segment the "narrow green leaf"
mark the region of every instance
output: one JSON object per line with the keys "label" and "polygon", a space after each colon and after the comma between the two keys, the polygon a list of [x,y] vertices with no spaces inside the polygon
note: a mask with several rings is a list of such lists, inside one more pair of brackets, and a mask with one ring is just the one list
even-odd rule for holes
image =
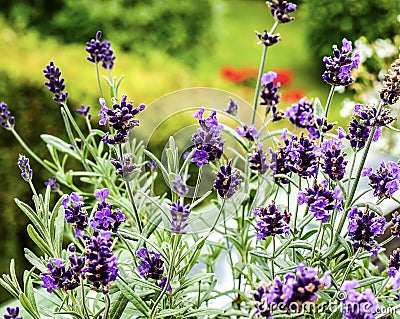
{"label": "narrow green leaf", "polygon": [[373,277],[366,278],[359,280],[359,287],[363,287],[372,285],[385,279],[383,277],[371,276]]}
{"label": "narrow green leaf", "polygon": [[185,317],[189,318],[190,317],[197,317],[214,315],[218,315],[223,314],[223,311],[219,309],[213,308],[201,308],[185,313]]}
{"label": "narrow green leaf", "polygon": [[29,236],[36,244],[42,252],[50,256],[52,256],[51,248],[48,245],[40,236],[31,224],[30,223],[27,227],[27,231]]}
{"label": "narrow green leaf", "polygon": [[136,309],[140,311],[143,315],[148,316],[150,310],[146,303],[123,281],[119,278],[116,280],[116,284],[119,289],[124,295],[136,308]]}
{"label": "narrow green leaf", "polygon": [[27,248],[24,249],[25,257],[31,264],[37,268],[42,272],[46,272],[47,270],[47,268],[44,262],[30,250]]}
{"label": "narrow green leaf", "polygon": [[75,159],[80,160],[80,156],[76,152],[71,149],[71,145],[65,142],[59,138],[51,135],[46,134],[42,134],[41,137],[44,142],[52,146],[59,151],[70,155],[75,158]]}
{"label": "narrow green leaf", "polygon": [[259,280],[266,282],[268,282],[271,280],[270,276],[267,276],[266,273],[270,273],[264,269],[263,269],[257,265],[253,264],[249,264],[251,265],[248,265]]}
{"label": "narrow green leaf", "polygon": [[173,309],[165,309],[160,311],[155,317],[156,318],[162,318],[166,317],[175,316],[183,313],[188,310],[191,306],[186,306],[188,307]]}
{"label": "narrow green leaf", "polygon": [[21,304],[22,307],[35,319],[40,319],[40,317],[39,315],[27,297],[24,293],[20,293],[19,296],[19,300]]}
{"label": "narrow green leaf", "polygon": [[65,218],[65,214],[64,207],[60,206],[59,209],[58,214],[55,220],[55,224],[54,229],[55,227],[55,235],[53,241],[53,247],[56,253],[57,253],[57,257],[61,257],[63,239],[64,231]]}
{"label": "narrow green leaf", "polygon": [[325,112],[323,107],[319,99],[319,98],[316,97],[313,104],[314,112],[315,117],[319,118],[323,118],[325,116]]}
{"label": "narrow green leaf", "polygon": [[30,220],[42,236],[42,237],[46,237],[45,227],[44,225],[37,215],[36,212],[34,212],[30,206],[23,202],[17,199],[13,199],[17,205],[25,214]]}

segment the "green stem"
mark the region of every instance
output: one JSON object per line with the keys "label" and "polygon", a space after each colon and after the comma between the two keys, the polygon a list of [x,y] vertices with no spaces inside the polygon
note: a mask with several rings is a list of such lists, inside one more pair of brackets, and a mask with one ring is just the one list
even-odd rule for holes
{"label": "green stem", "polygon": [[98,63],[95,63],[95,67],[96,73],[97,83],[99,90],[101,98],[105,98],[104,97],[101,85],[99,71]]}
{"label": "green stem", "polygon": [[335,91],[335,86],[333,85],[330,90],[327,100],[326,104],[325,109],[324,117],[326,118],[328,117],[328,113],[331,102]]}
{"label": "green stem", "polygon": [[199,167],[198,174],[197,178],[194,192],[192,202],[191,204],[192,206],[198,194],[199,186],[201,182],[202,167]]}
{"label": "green stem", "polygon": [[33,152],[23,140],[14,128],[10,130],[14,136],[19,143],[31,157],[47,170],[53,175],[56,175],[56,171],[55,171],[50,167],[40,158]]}
{"label": "green stem", "polygon": [[312,255],[311,256],[313,260],[315,256],[315,252],[318,240],[321,233],[323,227],[323,223],[321,222],[318,229],[317,236],[314,242],[312,251]]}
{"label": "green stem", "polygon": [[[296,227],[297,229],[297,218],[299,207],[299,203],[297,199],[296,203],[296,207],[295,211],[294,218],[293,233],[296,234],[297,232]],[[302,191],[301,190],[301,186],[302,188],[301,184],[302,184],[301,182],[302,180],[300,176],[299,178],[299,185],[298,192]],[[289,201],[292,199],[288,198]]]}
{"label": "green stem", "polygon": [[358,248],[350,262],[345,271],[344,276],[339,287],[339,288],[342,287],[343,284],[350,271],[350,270],[358,256],[359,253],[361,249],[359,248]]}
{"label": "green stem", "polygon": [[85,296],[84,285],[83,280],[81,280],[81,286],[80,284],[81,288],[82,300],[82,305],[84,312],[85,318],[90,319],[90,318],[87,307],[86,306]]}
{"label": "green stem", "polygon": [[[138,227],[140,234],[141,234],[143,229],[139,215],[134,199],[131,187],[129,181],[125,181],[126,188],[129,196],[130,200],[134,213],[135,221]],[[118,146],[118,150],[121,164],[124,165],[123,154],[122,146],[120,143]]]}
{"label": "green stem", "polygon": [[352,163],[350,169],[350,171],[348,179],[347,189],[346,196],[348,197],[350,194],[350,189],[352,178],[353,171],[354,169],[355,163],[357,152],[358,151],[356,151],[353,156]]}
{"label": "green stem", "polygon": [[[255,117],[257,112],[259,93],[260,93],[261,81],[265,64],[268,47],[264,45],[260,63],[257,81],[255,92],[253,107],[253,111],[252,115],[251,124],[252,126],[255,122]],[[270,34],[273,34],[277,27],[279,23],[277,20],[274,24],[270,31]]]}
{"label": "green stem", "polygon": [[165,285],[163,289],[157,298],[153,306],[149,315],[149,318],[153,319],[157,309],[157,307],[166,293],[169,286],[170,281],[174,274],[174,269],[176,260],[175,256],[178,244],[179,244],[180,234],[173,233],[172,242],[172,249],[167,278]]}
{"label": "green stem", "polygon": [[272,253],[271,262],[271,266],[272,282],[275,278],[275,265],[274,267],[275,259],[275,253],[276,247],[275,236],[272,236],[272,251],[273,249]]}
{"label": "green stem", "polygon": [[110,302],[110,298],[107,292],[105,295],[104,293],[105,297],[105,306],[104,315],[104,319],[109,319],[108,316],[110,308],[111,303]]}

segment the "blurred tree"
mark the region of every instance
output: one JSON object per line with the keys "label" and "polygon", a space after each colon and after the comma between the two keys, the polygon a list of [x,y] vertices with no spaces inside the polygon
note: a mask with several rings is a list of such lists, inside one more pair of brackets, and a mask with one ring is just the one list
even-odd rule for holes
{"label": "blurred tree", "polygon": [[306,11],[306,20],[308,25],[307,34],[310,50],[317,59],[332,54],[332,44],[337,44],[341,47],[341,42],[343,38],[353,41],[357,39],[361,36],[364,36],[371,42],[378,38],[391,38],[398,33],[400,26],[398,19],[400,12],[400,0],[343,0],[339,1],[323,0],[308,0],[303,2],[302,8]]}

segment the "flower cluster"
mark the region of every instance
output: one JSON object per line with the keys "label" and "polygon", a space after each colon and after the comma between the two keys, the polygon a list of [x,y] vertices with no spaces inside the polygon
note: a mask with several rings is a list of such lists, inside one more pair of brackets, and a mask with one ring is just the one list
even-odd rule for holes
{"label": "flower cluster", "polygon": [[254,208],[252,212],[257,217],[257,221],[256,232],[258,240],[265,240],[267,237],[282,234],[288,234],[290,230],[289,222],[290,220],[290,215],[286,209],[281,213],[273,200],[267,207],[262,207]]}
{"label": "flower cluster", "polygon": [[272,15],[275,19],[275,20],[280,22],[281,23],[287,23],[293,20],[294,18],[295,17],[290,17],[289,14],[295,12],[297,7],[294,3],[283,0],[273,0],[273,2],[267,1],[266,3],[267,5],[270,9]]}
{"label": "flower cluster", "polygon": [[305,191],[299,192],[298,199],[298,203],[301,205],[305,203],[309,206],[310,210],[315,216],[316,220],[326,223],[331,216],[331,212],[335,209],[341,212],[342,206],[343,198],[339,187],[337,186],[333,191],[329,190],[328,185],[328,181],[325,180],[320,183],[315,182],[313,188],[306,188]]}
{"label": "flower cluster", "polygon": [[101,62],[104,69],[109,70],[113,68],[115,58],[113,50],[111,48],[111,42],[104,40],[100,41],[102,34],[101,30],[96,33],[96,38],[90,40],[92,41],[88,42],[87,41],[86,50],[90,55],[87,59],[89,61],[95,63]]}
{"label": "flower cluster", "polygon": [[213,186],[217,190],[218,194],[221,198],[228,199],[234,195],[238,190],[242,181],[240,177],[240,171],[232,167],[231,161],[230,160],[226,166],[222,165],[220,167],[220,171],[216,173],[216,179]]}
{"label": "flower cluster", "polygon": [[326,70],[322,76],[323,80],[327,83],[334,86],[348,86],[354,81],[351,75],[351,71],[353,68],[357,69],[360,61],[360,57],[358,53],[353,54],[352,45],[351,41],[344,38],[342,41],[342,47],[340,51],[336,45],[333,46],[333,57],[324,57],[323,61],[325,64]]}
{"label": "flower cluster", "polygon": [[[287,137],[285,133],[281,138],[285,144],[283,146],[279,146],[276,151],[270,150],[271,154],[271,166],[274,175],[281,174],[288,174],[292,172],[298,174],[300,177],[305,178],[315,176],[318,170],[318,148],[313,140],[301,134],[300,136],[294,135],[289,139]],[[280,178],[276,180],[283,183],[289,182],[285,178]]]}
{"label": "flower cluster", "polygon": [[400,272],[400,248],[397,248],[397,249],[393,251],[389,259],[389,263],[388,264],[389,268],[388,269],[388,273],[390,277],[394,277],[396,274],[396,273]]}
{"label": "flower cluster", "polygon": [[386,162],[382,161],[374,173],[371,167],[367,167],[363,169],[362,176],[367,176],[369,179],[369,184],[374,191],[374,196],[381,198],[390,198],[399,188],[400,172],[400,168],[399,163],[394,162],[390,161]]}
{"label": "flower cluster", "polygon": [[50,258],[50,261],[47,265],[47,272],[40,274],[40,278],[43,282],[42,287],[46,289],[50,293],[54,290],[61,288],[64,291],[72,290],[78,287],[80,283],[81,273],[85,262],[83,257],[80,257],[73,254],[69,258],[70,263],[67,267],[65,259]]}
{"label": "flower cluster", "polygon": [[101,109],[99,112],[100,121],[99,122],[100,125],[105,125],[107,124],[115,130],[114,136],[110,138],[109,133],[106,134],[102,139],[103,142],[107,144],[120,144],[126,142],[128,139],[128,134],[134,127],[139,125],[139,120],[135,119],[137,114],[145,109],[145,105],[141,103],[138,107],[134,108],[131,100],[127,101],[127,95],[123,94],[121,98],[120,104],[116,98],[112,98],[112,109],[108,108],[104,99],[100,98]]}
{"label": "flower cluster", "polygon": [[363,248],[368,251],[374,256],[379,252],[380,246],[381,245],[377,245],[374,239],[383,234],[386,228],[386,222],[385,218],[380,216],[374,211],[372,211],[368,206],[363,212],[357,207],[352,207],[348,216],[349,220],[349,224],[348,228],[349,232],[348,235],[352,241],[352,245],[354,249]]}
{"label": "flower cluster", "polygon": [[11,115],[11,114],[6,103],[2,102],[0,102],[0,125],[5,128],[5,129],[10,130],[14,127],[15,121],[15,117]]}
{"label": "flower cluster", "polygon": [[234,116],[237,115],[238,110],[238,106],[237,102],[230,98],[228,103],[227,105],[227,109],[224,111],[227,113]]}
{"label": "flower cluster", "polygon": [[189,189],[185,182],[182,179],[181,175],[177,174],[176,175],[174,180],[172,180],[172,188],[174,192],[180,196],[185,196],[187,193]]}
{"label": "flower cluster", "polygon": [[59,68],[54,65],[54,62],[51,61],[46,67],[43,71],[44,75],[48,80],[49,81],[44,83],[48,88],[50,92],[54,95],[53,99],[55,102],[64,103],[66,102],[68,97],[68,93],[64,92],[65,88],[64,79],[59,77],[61,77],[61,73]]}
{"label": "flower cluster", "polygon": [[116,261],[116,257],[111,250],[112,243],[111,238],[111,232],[107,231],[102,231],[96,236],[87,236],[85,239],[85,265],[82,271],[85,278],[92,282],[92,289],[95,290],[102,289],[103,293],[108,293],[111,286],[111,282],[116,280],[118,276],[118,265]]}
{"label": "flower cluster", "polygon": [[255,33],[259,39],[259,44],[263,44],[267,47],[271,46],[277,43],[281,40],[281,38],[279,34],[268,33],[268,31],[266,30],[262,33],[258,33],[260,32],[255,31]]}
{"label": "flower cluster", "polygon": [[396,103],[400,98],[400,84],[399,86],[400,78],[400,59],[397,59],[391,66],[391,67],[388,71],[383,82],[383,86],[379,93],[381,99],[384,104],[392,105]]}
{"label": "flower cluster", "polygon": [[184,205],[181,200],[177,200],[179,201],[175,203],[172,203],[171,208],[171,215],[172,219],[170,231],[177,233],[185,234],[186,232],[185,228],[187,227],[188,223],[188,218],[190,214],[190,204]]}
{"label": "flower cluster", "polygon": [[277,73],[272,71],[267,72],[269,73],[263,74],[261,81],[262,86],[263,84],[263,88],[260,93],[260,97],[263,101],[260,102],[260,105],[265,105],[271,107],[275,107],[279,103],[280,95],[278,92],[280,87],[280,83],[275,83],[275,79],[277,78]]}
{"label": "flower cluster", "polygon": [[91,118],[91,114],[89,113],[90,109],[90,106],[86,106],[86,107],[83,105],[82,104],[80,109],[76,109],[76,112],[84,117],[87,117],[88,120],[92,119]]}
{"label": "flower cluster", "polygon": [[21,176],[24,180],[28,182],[32,180],[32,170],[30,166],[29,159],[23,154],[19,154],[19,156],[17,164],[21,172]]}
{"label": "flower cluster", "polygon": [[347,154],[343,152],[344,145],[341,140],[332,138],[333,139],[326,140],[321,144],[321,148],[322,164],[321,166],[324,173],[328,175],[332,180],[337,181],[342,180],[345,174],[346,168],[348,161],[345,159]]}
{"label": "flower cluster", "polygon": [[8,307],[7,306],[6,311],[9,313],[4,315],[4,319],[23,319],[23,318],[18,316],[19,314],[19,307],[14,308]]}
{"label": "flower cluster", "polygon": [[400,215],[399,211],[397,211],[393,213],[392,220],[393,226],[391,227],[391,231],[392,235],[398,238],[400,238]]}
{"label": "flower cluster", "polygon": [[88,224],[88,216],[86,211],[83,206],[84,206],[83,198],[77,194],[78,193],[73,192],[62,201],[62,205],[65,210],[65,218],[68,223],[71,223],[75,231],[77,237],[82,237],[82,233],[86,228]]}
{"label": "flower cluster", "polygon": [[287,109],[285,114],[292,124],[296,125],[297,127],[309,129],[310,128],[315,128],[314,113],[314,109],[311,101],[303,98],[298,101],[298,102],[293,104],[289,107]]}
{"label": "flower cluster", "polygon": [[60,192],[60,185],[58,184],[55,176],[54,176],[50,178],[44,183],[46,185],[44,186],[49,186],[51,191],[56,192]]}
{"label": "flower cluster", "polygon": [[251,127],[247,126],[247,124],[243,123],[242,122],[242,127],[238,127],[236,128],[236,132],[241,136],[253,142],[259,138],[261,133],[256,128],[254,124]]}
{"label": "flower cluster", "polygon": [[105,231],[110,231],[116,233],[121,223],[126,221],[126,217],[121,211],[120,209],[113,209],[113,205],[106,202],[106,199],[109,194],[109,190],[105,187],[104,189],[96,190],[94,194],[100,200],[97,204],[97,211],[95,212],[93,217],[90,221],[90,225],[95,232],[96,233],[102,230]]}
{"label": "flower cluster", "polygon": [[123,157],[123,161],[116,159],[115,159],[111,157],[110,160],[111,164],[116,168],[115,174],[118,175],[122,176],[124,180],[129,181],[131,181],[134,177],[133,171],[134,173],[134,171],[138,166],[132,162],[132,158],[133,158],[132,154],[124,154]]}
{"label": "flower cluster", "polygon": [[250,169],[257,172],[258,174],[263,175],[266,171],[268,169],[268,165],[266,161],[266,156],[263,152],[263,144],[260,142],[255,145],[253,145],[251,154],[248,155],[250,156],[249,161],[250,165],[249,166]]}
{"label": "flower cluster", "polygon": [[[294,309],[290,306],[296,304],[300,306],[304,304],[314,303],[317,301],[318,297],[317,293],[325,287],[329,287],[331,283],[331,277],[329,272],[325,272],[321,278],[318,278],[318,273],[317,269],[310,267],[306,267],[305,263],[302,263],[296,267],[296,274],[288,273],[283,282],[277,277],[274,282],[268,285],[264,283],[261,284],[257,291],[253,291],[254,300],[253,304],[256,309],[257,316],[263,316],[269,319],[273,318],[271,314],[273,310],[279,309],[281,311],[285,310],[289,313]],[[296,307],[296,309],[301,309],[301,307]]]}
{"label": "flower cluster", "polygon": [[191,159],[191,162],[196,163],[200,167],[222,157],[225,140],[222,137],[221,133],[223,126],[219,124],[217,119],[215,110],[211,111],[209,117],[203,120],[204,108],[199,108],[201,109],[192,116],[198,119],[200,126],[197,130],[197,132],[192,135],[192,142],[195,144],[196,150]]}
{"label": "flower cluster", "polygon": [[350,319],[363,318],[367,319],[371,319],[376,318],[374,314],[378,311],[379,307],[378,303],[371,289],[367,289],[361,293],[354,290],[359,287],[359,282],[355,279],[351,281],[345,281],[340,289],[345,292],[345,298],[341,301],[344,303],[343,312],[343,318]]}
{"label": "flower cluster", "polygon": [[[167,281],[167,277],[163,277],[164,269],[164,263],[162,259],[160,254],[154,251],[147,250],[147,249],[143,247],[136,251],[136,255],[139,259],[140,263],[137,267],[139,273],[142,277],[149,278],[156,280],[161,280],[158,286],[164,287]],[[167,291],[171,292],[172,288],[168,285]]]}

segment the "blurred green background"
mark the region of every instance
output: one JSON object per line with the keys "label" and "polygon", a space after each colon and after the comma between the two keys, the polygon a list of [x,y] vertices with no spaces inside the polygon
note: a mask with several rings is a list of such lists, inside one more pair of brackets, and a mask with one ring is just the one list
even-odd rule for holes
{"label": "blurred green background", "polygon": [[[271,28],[273,21],[263,0],[125,0],[103,1],[79,0],[0,0],[0,51],[0,100],[6,102],[16,119],[16,130],[41,157],[47,157],[45,145],[39,140],[42,133],[64,136],[59,109],[45,88],[42,70],[49,61],[54,61],[61,69],[69,94],[69,106],[74,110],[82,104],[92,106],[93,122],[97,122],[98,98],[94,65],[86,60],[85,46],[99,29],[103,31],[103,38],[111,41],[116,57],[113,75],[126,74],[119,92],[125,93],[136,102],[150,103],[161,96],[179,89],[202,86],[228,90],[252,104],[254,87],[254,73],[258,68],[262,47],[258,45],[254,30],[262,31]],[[340,44],[343,36],[353,41],[364,34],[370,41],[395,35],[399,27],[400,1],[396,0],[309,0],[296,2],[299,6],[294,22],[278,26],[282,41],[269,50],[265,70],[278,70],[291,78],[283,87],[282,110],[304,93],[309,99],[318,96],[324,104],[330,88],[321,79],[323,65],[321,56],[331,54],[332,43]],[[23,257],[23,247],[31,245],[25,233],[27,221],[12,200],[16,197],[30,203],[31,194],[28,185],[20,178],[16,162],[21,148],[8,131],[0,130],[0,177],[2,181],[0,189],[0,244],[1,250],[0,273],[7,272],[10,258],[15,258],[19,272],[27,266]],[[35,182],[39,189],[50,176],[37,165],[32,163]],[[340,121],[338,113],[343,96],[335,95],[332,107],[332,115]],[[241,73],[244,69],[250,77],[242,81],[232,80],[232,71]],[[1,289],[0,302],[8,297]]]}

